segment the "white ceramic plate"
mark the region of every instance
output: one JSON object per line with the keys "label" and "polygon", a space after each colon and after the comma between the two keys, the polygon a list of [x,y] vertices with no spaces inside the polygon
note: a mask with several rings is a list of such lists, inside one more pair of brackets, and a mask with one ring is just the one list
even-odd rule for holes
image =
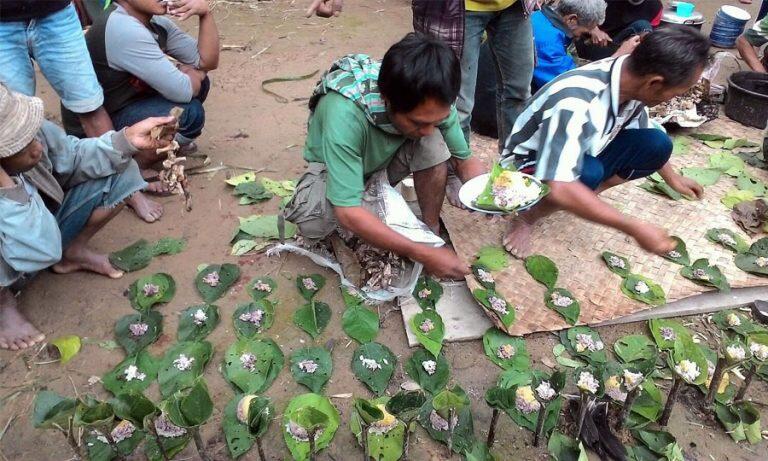
{"label": "white ceramic plate", "polygon": [[[459,199],[463,205],[472,210],[487,214],[498,215],[504,215],[526,210],[536,204],[541,199],[537,199],[521,207],[514,211],[507,212],[486,210],[479,208],[474,205],[475,199],[483,192],[491,174],[487,173],[476,177],[464,183],[459,192]],[[537,184],[541,185],[540,181],[532,176],[522,173],[521,174],[529,178]]]}

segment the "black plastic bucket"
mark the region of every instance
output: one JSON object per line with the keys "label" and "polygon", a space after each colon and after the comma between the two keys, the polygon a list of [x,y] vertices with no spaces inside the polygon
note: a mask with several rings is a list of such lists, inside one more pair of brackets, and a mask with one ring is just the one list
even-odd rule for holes
{"label": "black plastic bucket", "polygon": [[745,125],[763,129],[768,121],[768,74],[750,71],[734,72],[728,79],[729,86],[725,106],[725,113],[728,117]]}

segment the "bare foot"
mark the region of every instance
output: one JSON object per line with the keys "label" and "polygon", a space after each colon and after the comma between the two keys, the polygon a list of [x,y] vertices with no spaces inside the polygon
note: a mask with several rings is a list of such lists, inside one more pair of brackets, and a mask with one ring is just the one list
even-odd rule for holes
{"label": "bare foot", "polygon": [[163,209],[162,205],[149,199],[142,192],[137,192],[126,200],[126,204],[133,209],[137,216],[149,224],[159,220],[163,213]]}
{"label": "bare foot", "polygon": [[449,174],[447,179],[446,190],[446,196],[450,204],[458,208],[463,209],[467,209],[462,203],[459,198],[459,192],[463,184],[459,178],[454,174]]}
{"label": "bare foot", "polygon": [[45,336],[37,329],[19,312],[16,299],[9,290],[0,288],[0,348],[16,351],[30,347],[44,340]]}
{"label": "bare foot", "polygon": [[170,188],[169,190],[168,186],[161,181],[154,181],[149,183],[145,191],[150,194],[160,196],[167,196],[171,195]]}
{"label": "bare foot", "polygon": [[523,259],[530,255],[531,249],[531,240],[533,225],[518,215],[510,220],[507,227],[506,234],[503,239],[503,245],[508,252],[519,259]]}
{"label": "bare foot", "polygon": [[64,251],[64,256],[61,261],[51,268],[56,273],[65,274],[77,271],[88,271],[107,276],[113,279],[121,278],[124,273],[111,265],[107,256],[95,252],[87,247],[76,245],[72,245]]}

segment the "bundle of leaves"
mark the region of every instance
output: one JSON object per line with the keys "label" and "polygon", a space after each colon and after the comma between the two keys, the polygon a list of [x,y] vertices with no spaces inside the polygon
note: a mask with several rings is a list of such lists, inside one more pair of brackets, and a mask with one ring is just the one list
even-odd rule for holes
{"label": "bundle of leaves", "polygon": [[130,272],[142,269],[148,266],[153,257],[161,255],[171,255],[180,253],[186,247],[186,241],[167,237],[161,239],[154,243],[150,243],[143,239],[137,241],[120,251],[114,252],[109,255],[109,260],[112,265],[126,272]]}
{"label": "bundle of leaves", "polygon": [[311,393],[296,396],[291,400],[283,413],[283,422],[282,427],[284,439],[294,460],[299,461],[309,460],[311,449],[309,441],[311,434],[314,434],[314,452],[316,453],[328,446],[333,438],[340,424],[340,416],[338,411],[327,397]]}
{"label": "bundle of leaves", "polygon": [[249,205],[271,199],[274,195],[265,188],[260,182],[254,181],[248,181],[237,184],[234,188],[233,193],[236,196],[240,197],[239,204],[242,205]]}
{"label": "bundle of leaves", "polygon": [[764,237],[754,242],[745,253],[735,255],[734,260],[736,266],[743,271],[757,275],[764,276],[768,276],[768,237]]}
{"label": "bundle of leaves", "polygon": [[[485,398],[487,404],[495,409],[503,411],[518,425],[534,433],[541,410],[545,410],[542,434],[546,436],[552,432],[557,425],[563,401],[560,395],[565,385],[565,375],[560,372],[550,375],[535,369],[524,382],[508,388],[497,386],[491,388],[486,391]],[[544,387],[555,393],[550,396],[543,392]]]}
{"label": "bundle of leaves", "polygon": [[280,228],[282,225],[283,231],[283,237],[287,239],[295,237],[298,229],[294,224],[284,220],[281,222],[280,217],[276,215],[253,215],[245,218],[239,217],[239,223],[230,242],[233,246],[231,252],[232,255],[239,256],[264,249],[273,241],[280,239]]}
{"label": "bundle of leaves", "polygon": [[296,310],[293,317],[293,323],[306,332],[314,339],[321,334],[330,321],[331,313],[330,307],[326,304],[315,300],[315,296],[325,285],[326,279],[322,276],[318,274],[313,274],[309,275],[299,275],[296,280],[296,286],[301,295],[307,302]]}

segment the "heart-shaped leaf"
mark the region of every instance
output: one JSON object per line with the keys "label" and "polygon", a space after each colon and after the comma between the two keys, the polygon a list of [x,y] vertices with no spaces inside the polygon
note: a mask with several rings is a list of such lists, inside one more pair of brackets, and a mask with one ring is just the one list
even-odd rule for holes
{"label": "heart-shaped leaf", "polygon": [[497,329],[492,327],[487,330],[483,337],[483,344],[484,352],[491,361],[500,367],[505,370],[515,370],[518,372],[526,372],[530,370],[530,360],[524,339],[517,337],[512,337]]}
{"label": "heart-shaped leaf", "polygon": [[542,255],[533,255],[525,258],[525,266],[526,270],[531,276],[535,280],[542,284],[549,289],[554,289],[557,281],[559,272],[557,267],[553,261],[547,257]]}
{"label": "heart-shaped leaf", "polygon": [[475,264],[478,265],[487,267],[490,271],[499,271],[507,267],[509,263],[509,255],[503,247],[497,246],[485,246],[479,250],[476,256]]}
{"label": "heart-shaped leaf", "polygon": [[115,323],[115,334],[117,343],[123,347],[128,355],[132,355],[143,349],[157,340],[162,331],[162,316],[158,311],[151,310],[147,312],[123,316]]}
{"label": "heart-shaped leaf", "polygon": [[418,348],[404,364],[404,369],[410,378],[417,382],[421,388],[432,394],[437,393],[447,385],[450,375],[450,368],[448,362],[442,354],[438,354],[436,358],[424,349]]}
{"label": "heart-shaped leaf", "polygon": [[237,185],[232,193],[236,196],[240,196],[241,200],[240,204],[250,204],[268,200],[274,196],[271,192],[267,191],[260,182],[253,181],[249,182],[244,182]]}
{"label": "heart-shaped leaf", "polygon": [[177,341],[200,341],[209,335],[219,323],[219,312],[218,307],[214,305],[205,304],[201,305],[192,306],[180,312],[180,317],[178,326]]}
{"label": "heart-shaped leaf", "polygon": [[387,401],[386,406],[386,410],[394,415],[404,422],[408,423],[418,416],[419,409],[423,406],[427,399],[423,390],[414,390],[412,391],[400,391]]}
{"label": "heart-shaped leaf", "polygon": [[621,285],[621,290],[627,297],[654,306],[662,305],[666,303],[666,297],[662,287],[650,279],[640,275],[634,274],[629,274],[623,281]]}
{"label": "heart-shaped leaf", "polygon": [[[135,449],[145,438],[145,433],[137,428],[131,423],[127,421],[122,421],[111,430],[113,440],[119,431],[124,438],[113,445],[110,444],[103,432],[99,430],[95,430],[85,435],[84,440],[88,458],[91,461],[110,461],[118,457],[126,457],[132,453]],[[128,437],[127,433],[122,435],[127,428],[132,431]]]}
{"label": "heart-shaped leaf", "polygon": [[745,164],[741,158],[731,153],[725,152],[719,152],[711,155],[709,158],[709,163],[711,168],[717,169],[732,177],[738,177],[744,172]]}
{"label": "heart-shaped leaf", "polygon": [[340,416],[338,411],[327,397],[310,393],[297,396],[291,400],[283,413],[283,424],[281,425],[285,441],[294,460],[301,461],[308,461],[310,453],[310,446],[308,442],[308,430],[300,425],[299,420],[304,419],[301,414],[308,408],[325,415],[325,420],[320,426],[315,436],[315,452],[318,452],[328,446],[333,438],[340,424]]}
{"label": "heart-shaped leaf", "polygon": [[422,275],[417,282],[412,293],[417,302],[422,309],[435,309],[438,302],[443,293],[443,288],[439,283],[430,277]]}
{"label": "heart-shaped leaf", "polygon": [[35,428],[41,428],[45,429],[52,428],[56,426],[67,427],[69,419],[73,417],[77,403],[76,399],[66,398],[54,392],[46,390],[43,390],[38,392],[35,398],[32,421]]}
{"label": "heart-shaped leaf", "polygon": [[324,287],[326,280],[322,275],[316,274],[311,274],[309,275],[299,275],[296,280],[296,285],[298,290],[303,298],[308,301],[311,301],[320,290]]}
{"label": "heart-shaped leaf", "polygon": [[505,327],[511,326],[515,320],[515,307],[510,304],[497,292],[491,290],[477,289],[472,292],[475,299],[488,311],[498,318]]}
{"label": "heart-shaped leaf", "polygon": [[685,242],[679,237],[673,236],[672,239],[676,241],[676,245],[675,249],[664,255],[663,257],[668,260],[681,265],[686,266],[690,265],[690,258],[686,246]]}
{"label": "heart-shaped leaf", "polygon": [[205,366],[212,356],[213,350],[211,343],[204,341],[197,342],[181,342],[169,347],[160,363],[158,374],[158,380],[162,396],[167,397],[179,390],[187,388],[193,385],[204,370]]}
{"label": "heart-shaped leaf", "polygon": [[148,266],[154,255],[154,247],[145,240],[142,239],[119,251],[110,254],[109,259],[110,263],[117,268],[126,272],[130,272],[142,269]]}
{"label": "heart-shaped leaf", "polygon": [[227,349],[222,368],[223,375],[228,381],[245,393],[261,393],[269,388],[280,372],[284,364],[284,355],[276,343],[270,339],[240,339]]}
{"label": "heart-shaped leaf", "polygon": [[762,276],[768,276],[768,257],[755,255],[750,253],[738,254],[734,257],[734,264],[740,269],[746,272]]}
{"label": "heart-shaped leaf", "polygon": [[766,192],[766,184],[750,176],[745,172],[737,178],[736,183],[738,189],[747,191],[751,192],[756,197],[761,197],[765,196]]}
{"label": "heart-shaped leaf", "polygon": [[660,350],[673,350],[674,346],[675,340],[680,339],[687,341],[692,341],[692,333],[685,327],[677,321],[666,319],[653,319],[649,321],[649,328],[656,344]]}
{"label": "heart-shaped leaf", "polygon": [[157,377],[160,361],[144,350],[140,350],[136,355],[130,355],[102,377],[102,382],[105,389],[116,395],[126,393],[137,392],[139,393],[147,389],[149,386]]}
{"label": "heart-shaped leaf", "polygon": [[317,394],[321,393],[323,388],[332,374],[332,360],[331,353],[326,349],[319,347],[310,347],[297,350],[290,356],[290,370],[295,380]]}
{"label": "heart-shaped leaf", "polygon": [[250,281],[246,287],[247,292],[253,301],[258,301],[271,295],[277,289],[277,284],[271,277],[255,277]]}
{"label": "heart-shaped leaf", "polygon": [[409,322],[409,326],[420,344],[426,348],[434,357],[438,356],[440,352],[445,333],[445,328],[441,316],[434,310],[425,310],[418,313],[411,318]]}
{"label": "heart-shaped leaf", "polygon": [[598,366],[607,362],[607,358],[604,343],[597,331],[585,326],[577,326],[560,332],[561,343],[566,347],[566,349],[571,355],[583,358],[593,365]]}
{"label": "heart-shaped leaf", "polygon": [[630,273],[630,266],[629,262],[626,258],[607,251],[606,251],[601,254],[608,268],[613,272],[623,278],[628,276]]}
{"label": "heart-shaped leaf", "polygon": [[[474,434],[473,421],[470,406],[465,404],[460,410],[454,412],[454,418],[451,425],[445,417],[439,414],[434,405],[434,399],[429,399],[422,407],[419,413],[419,424],[424,427],[432,438],[437,441],[446,444],[450,435],[449,426],[453,426],[452,447],[453,451],[460,453],[470,449],[475,439]],[[450,391],[457,395],[461,394],[466,395],[460,387],[456,386]],[[436,400],[442,394],[449,391],[445,390],[435,397]]]}
{"label": "heart-shaped leaf", "polygon": [[351,368],[356,377],[366,385],[375,395],[382,395],[386,389],[393,374],[397,360],[396,356],[385,346],[379,343],[371,342],[359,346],[352,355]]}
{"label": "heart-shaped leaf", "polygon": [[141,277],[130,285],[128,291],[128,296],[134,309],[140,312],[145,312],[157,304],[170,302],[174,297],[176,289],[175,280],[168,274],[162,273],[158,273],[149,276]]}
{"label": "heart-shaped leaf", "polygon": [[152,245],[152,250],[153,256],[166,255],[174,255],[183,251],[186,246],[186,241],[183,239],[178,239],[170,237],[163,237]]}
{"label": "heart-shaped leaf", "polygon": [[350,338],[354,339],[360,343],[364,343],[372,341],[376,338],[379,330],[379,319],[378,314],[359,304],[347,308],[342,317],[342,327],[344,331]]}
{"label": "heart-shaped leaf", "polygon": [[724,247],[736,253],[746,253],[749,249],[749,244],[738,234],[729,229],[723,228],[714,228],[707,230],[706,235],[707,239]]}
{"label": "heart-shaped leaf", "polygon": [[692,179],[702,186],[711,186],[717,183],[721,176],[722,171],[718,169],[712,168],[691,167],[689,168],[682,168],[680,172],[682,176]]}
{"label": "heart-shaped leaf", "polygon": [[59,358],[61,364],[65,364],[69,361],[76,355],[77,355],[81,348],[81,340],[79,336],[73,335],[67,335],[56,338],[49,343],[56,348]]}
{"label": "heart-shaped leaf", "polygon": [[729,330],[745,337],[757,331],[759,327],[755,324],[751,318],[735,310],[723,310],[715,313],[712,317],[713,322],[722,330]]}
{"label": "heart-shaped leaf", "polygon": [[702,285],[715,287],[722,292],[730,292],[730,286],[725,276],[717,265],[710,265],[708,258],[697,259],[691,266],[681,268],[680,272],[682,276]]}
{"label": "heart-shaped leaf", "polygon": [[161,403],[161,408],[171,422],[177,426],[187,428],[200,426],[210,418],[213,410],[213,403],[204,380],[199,377],[192,386],[175,392],[168,399]]}
{"label": "heart-shaped leaf", "polygon": [[266,241],[259,241],[252,239],[245,238],[239,240],[233,244],[230,254],[234,256],[242,256],[251,252],[255,251],[259,251],[265,248],[271,244]]}
{"label": "heart-shaped leaf", "polygon": [[239,304],[233,315],[233,322],[236,333],[241,338],[253,338],[267,330],[271,327],[274,321],[275,313],[275,304],[267,298],[254,302]]}
{"label": "heart-shaped leaf", "polygon": [[126,393],[120,393],[107,402],[111,405],[115,415],[120,419],[130,421],[133,425],[143,429],[146,418],[155,414],[158,410],[154,404],[140,392],[131,391]]}
{"label": "heart-shaped leaf", "polygon": [[692,340],[680,339],[675,339],[673,350],[671,356],[671,362],[675,365],[671,367],[676,374],[690,384],[699,385],[703,383],[707,380],[707,374],[708,366],[706,358],[701,350]]}
{"label": "heart-shaped leaf", "polygon": [[198,273],[195,279],[195,285],[198,291],[205,302],[210,304],[214,302],[224,295],[228,290],[240,278],[240,271],[238,266],[233,264],[222,264],[224,265],[213,264],[205,267]]}
{"label": "heart-shaped leaf", "polygon": [[309,334],[314,339],[320,335],[328,324],[331,317],[331,308],[326,304],[318,301],[312,300],[301,307],[294,312],[293,319],[294,324]]}
{"label": "heart-shaped leaf", "polygon": [[496,287],[495,280],[492,274],[490,269],[484,266],[477,264],[473,264],[471,268],[476,281],[484,288],[488,290],[494,290],[495,292]]}
{"label": "heart-shaped leaf", "polygon": [[665,459],[671,461],[683,461],[684,459],[682,451],[675,439],[670,433],[662,431],[639,430],[633,433],[633,434],[644,446],[657,455],[661,456]]}
{"label": "heart-shaped leaf", "polygon": [[249,451],[255,442],[256,438],[264,435],[275,416],[275,411],[269,399],[261,396],[238,394],[226,405],[222,421],[222,426],[231,458],[236,459]]}
{"label": "heart-shaped leaf", "polygon": [[[392,415],[386,412],[387,396],[370,400],[357,399],[356,402],[364,403],[364,405],[355,405],[355,410],[351,413],[349,426],[358,443],[362,442],[363,425],[360,420],[365,421],[367,439],[366,444],[368,456],[373,459],[383,461],[397,461],[402,457],[403,451],[406,426],[403,422],[399,421]],[[371,421],[366,420],[367,409],[375,409],[379,417]]]}
{"label": "heart-shaped leaf", "polygon": [[734,189],[728,191],[721,199],[721,203],[727,207],[727,208],[732,209],[740,203],[754,200],[756,197],[751,190],[746,190]]}
{"label": "heart-shaped leaf", "polygon": [[545,303],[547,307],[554,310],[564,318],[570,325],[574,325],[577,323],[580,313],[580,305],[571,292],[562,288],[555,288],[547,291],[545,295]]}
{"label": "heart-shaped leaf", "polygon": [[616,355],[621,362],[643,370],[644,375],[646,370],[650,372],[655,365],[658,356],[658,352],[654,343],[646,335],[628,335],[619,339],[614,343],[613,348]]}
{"label": "heart-shaped leaf", "polygon": [[366,302],[366,300],[360,292],[360,291],[355,288],[350,287],[342,285],[340,288],[342,294],[343,302],[347,308],[363,306]]}
{"label": "heart-shaped leaf", "polygon": [[[280,237],[278,227],[279,216],[275,215],[255,215],[245,218],[239,217],[239,230],[253,237],[269,239],[277,239]],[[295,236],[298,228],[292,223],[284,221],[285,238],[291,238]]]}

